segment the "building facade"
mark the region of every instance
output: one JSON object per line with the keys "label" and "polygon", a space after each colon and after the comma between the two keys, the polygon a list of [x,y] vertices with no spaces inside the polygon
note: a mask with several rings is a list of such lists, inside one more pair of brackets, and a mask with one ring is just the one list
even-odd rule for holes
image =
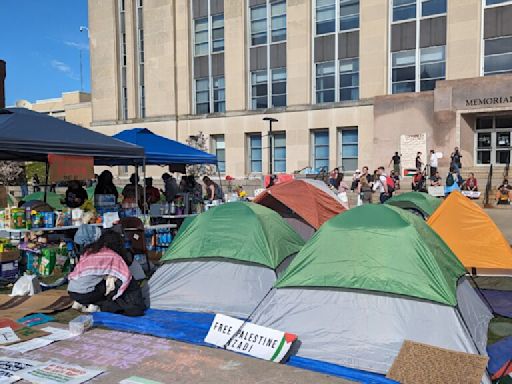
{"label": "building facade", "polygon": [[[307,167],[324,168],[342,167],[349,172],[366,165],[372,168],[387,164],[395,150],[402,153],[404,166],[413,165],[416,152],[421,151],[425,160],[430,148],[444,154],[439,166],[448,167],[449,155],[455,146],[461,147],[464,168],[471,169],[509,162],[511,149],[512,108],[512,0],[100,0],[89,0],[89,17],[92,82],[92,127],[106,134],[113,134],[130,127],[146,127],[157,133],[183,142],[201,132],[209,136],[209,150],[218,155],[220,172],[237,177],[256,176],[270,172],[293,172]],[[266,117],[274,118],[271,135]]]}
{"label": "building facade", "polygon": [[24,108],[49,115],[83,127],[89,128],[91,126],[92,116],[91,95],[85,92],[75,91],[73,92],[66,92],[62,93],[61,97],[55,98],[38,100],[32,103],[26,100],[20,100],[16,101],[16,107]]}

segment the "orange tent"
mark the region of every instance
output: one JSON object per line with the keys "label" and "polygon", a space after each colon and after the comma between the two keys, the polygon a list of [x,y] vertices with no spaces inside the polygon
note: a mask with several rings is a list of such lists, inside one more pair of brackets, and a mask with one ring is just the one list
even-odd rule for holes
{"label": "orange tent", "polygon": [[439,234],[439,235],[453,251],[466,268],[474,274],[503,274],[508,275],[512,273],[512,250],[509,243],[494,222],[483,209],[457,191],[453,191],[426,222]]}
{"label": "orange tent", "polygon": [[326,221],[345,210],[338,199],[336,195],[323,181],[305,179],[303,180],[293,180],[277,184],[271,187],[260,194],[253,201],[268,207],[277,212],[291,224],[303,238],[307,239]]}

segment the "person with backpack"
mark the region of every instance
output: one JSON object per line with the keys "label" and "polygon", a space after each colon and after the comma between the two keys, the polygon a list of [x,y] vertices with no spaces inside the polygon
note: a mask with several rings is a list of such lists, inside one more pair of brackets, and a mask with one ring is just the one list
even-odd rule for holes
{"label": "person with backpack", "polygon": [[454,191],[455,190],[460,190],[458,182],[459,178],[457,172],[457,170],[452,166],[450,169],[446,179],[445,188],[445,194],[447,195]]}
{"label": "person with backpack", "polygon": [[393,193],[395,189],[395,185],[393,180],[391,177],[387,176],[385,172],[385,168],[382,166],[378,168],[377,173],[378,179],[374,183],[373,190],[379,192],[380,200],[382,204],[390,198],[391,198]]}

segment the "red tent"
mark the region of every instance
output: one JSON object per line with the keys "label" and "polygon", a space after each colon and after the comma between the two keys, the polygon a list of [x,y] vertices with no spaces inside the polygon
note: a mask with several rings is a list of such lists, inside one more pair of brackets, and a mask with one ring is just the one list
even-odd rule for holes
{"label": "red tent", "polygon": [[299,180],[293,180],[277,184],[266,190],[257,196],[254,201],[255,202],[268,207],[277,212],[291,224],[304,239],[309,239],[316,230],[326,221],[345,210],[338,199],[336,193],[329,188],[323,181],[304,179]]}

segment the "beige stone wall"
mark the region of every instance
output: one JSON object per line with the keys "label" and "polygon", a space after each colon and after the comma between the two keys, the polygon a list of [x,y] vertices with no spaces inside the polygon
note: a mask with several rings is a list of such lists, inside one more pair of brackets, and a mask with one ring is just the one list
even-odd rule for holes
{"label": "beige stone wall", "polygon": [[88,128],[90,127],[92,120],[92,110],[90,101],[85,103],[80,103],[67,106],[66,105],[65,114],[66,121],[75,124]]}
{"label": "beige stone wall", "polygon": [[388,14],[388,1],[376,0],[366,0],[360,2],[360,76],[360,98],[369,98],[387,93],[388,65],[388,31],[389,27]]}
{"label": "beige stone wall", "polygon": [[90,55],[91,75],[91,91],[93,95],[93,121],[117,120],[119,103],[118,92],[118,56],[116,27],[117,25],[115,1],[93,0],[88,0],[88,8],[90,39],[90,46],[91,50]]}
{"label": "beige stone wall", "polygon": [[175,115],[174,90],[175,73],[174,72],[174,42],[175,38],[173,25],[174,9],[171,2],[167,0],[149,0],[144,2],[143,12],[145,52],[145,78],[146,108],[146,116],[150,117]]}
{"label": "beige stone wall", "polygon": [[190,12],[189,1],[185,0],[175,0],[175,12],[176,16],[175,21],[176,45],[175,52],[176,80],[175,97],[177,94],[177,115],[187,115],[191,113],[191,67],[190,24]]}
{"label": "beige stone wall", "polygon": [[481,20],[482,14],[481,4],[482,0],[449,0],[447,3],[447,34],[446,57],[447,66],[446,71],[446,76],[447,80],[474,77],[480,76],[481,58]]}
{"label": "beige stone wall", "polygon": [[226,110],[231,111],[244,111],[247,107],[247,75],[246,60],[247,56],[246,47],[245,22],[245,2],[240,0],[224,0],[224,26],[225,46],[224,57],[226,92]]}
{"label": "beige stone wall", "polygon": [[311,1],[307,0],[287,0],[287,89],[288,93],[287,100],[288,106],[311,104],[311,73],[312,69],[311,60],[312,55],[311,22]]}

